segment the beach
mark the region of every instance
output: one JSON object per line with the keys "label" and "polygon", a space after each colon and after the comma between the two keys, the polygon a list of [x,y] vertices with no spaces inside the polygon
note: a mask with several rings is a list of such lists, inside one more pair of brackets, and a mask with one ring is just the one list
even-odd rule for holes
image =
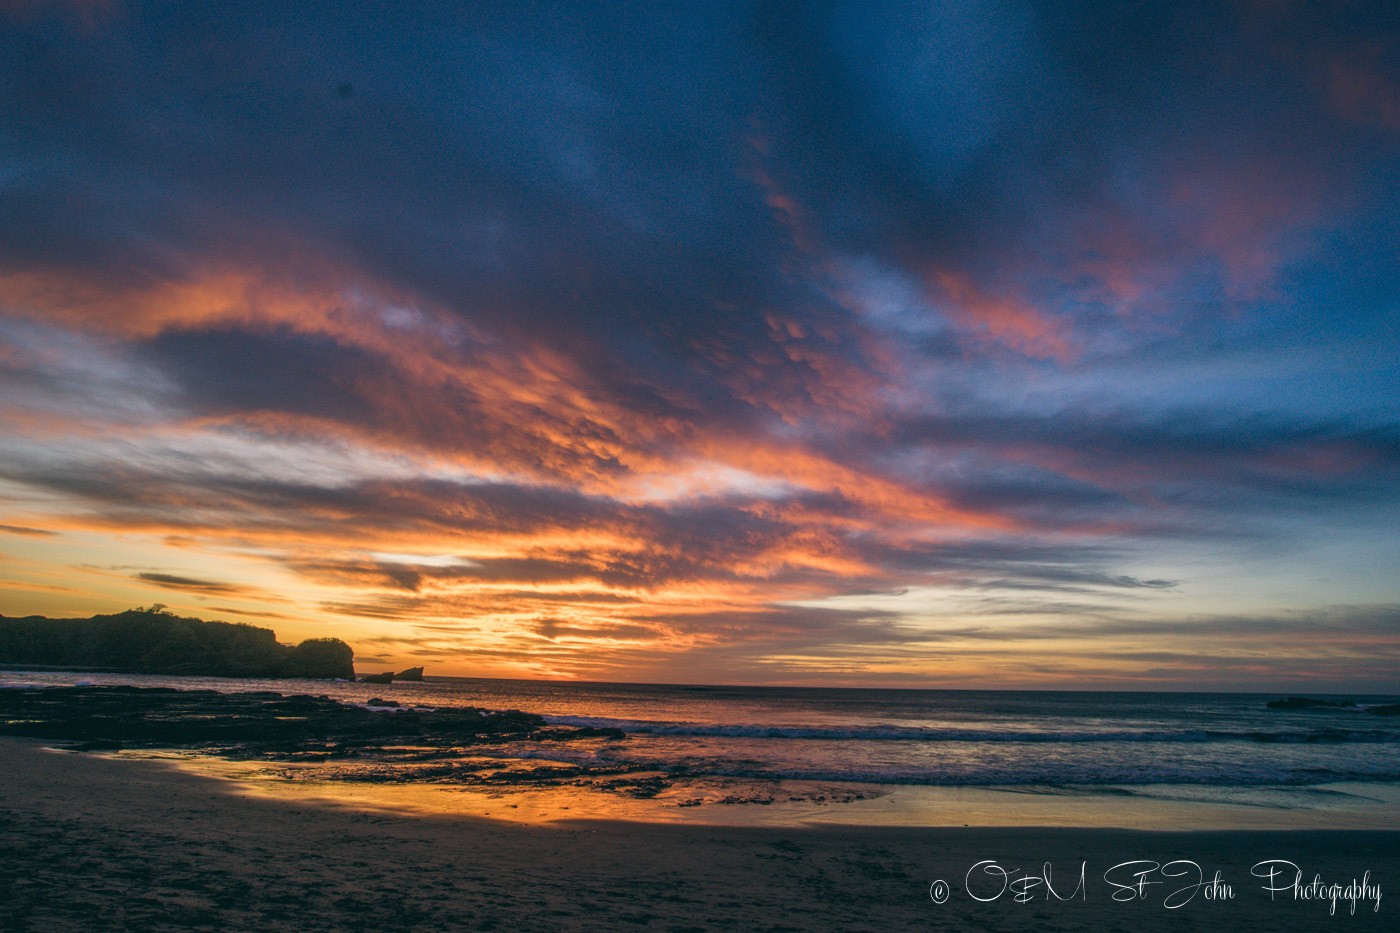
{"label": "beach", "polygon": [[[0,739],[0,837],[7,841],[0,865],[0,928],[7,930],[254,930],[459,929],[546,930],[1206,930],[1394,929],[1390,890],[1400,877],[1400,839],[1385,831],[1136,831],[1076,828],[992,827],[729,826],[562,820],[534,826],[481,817],[403,812],[243,792],[236,783],[157,760],[135,760],[53,750],[42,739]],[[1146,887],[1146,897],[1115,902],[1107,872],[1125,861],[1187,859],[1232,885],[1233,900],[1208,899],[1206,886],[1178,909],[1165,907],[1164,898],[1195,876]],[[1329,884],[1364,880],[1381,888],[1380,910],[1364,899],[1352,915],[1345,899],[1329,917],[1329,902],[1281,892],[1272,901],[1250,868],[1267,859],[1287,859]],[[1059,900],[1035,885],[1030,901],[1018,904],[993,873],[974,874],[970,891],[967,871],[985,859],[1038,876],[1051,862]],[[930,891],[939,880],[949,883],[944,904],[935,903]],[[1127,867],[1109,875],[1120,884],[1133,880]],[[1071,895],[1084,865],[1082,895]]]}

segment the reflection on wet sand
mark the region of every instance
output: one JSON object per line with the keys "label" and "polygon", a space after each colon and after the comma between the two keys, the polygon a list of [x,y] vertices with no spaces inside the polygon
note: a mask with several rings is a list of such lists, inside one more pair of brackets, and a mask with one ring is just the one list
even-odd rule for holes
{"label": "reflection on wet sand", "polygon": [[1400,829],[1400,788],[1374,784],[1342,784],[1321,788],[1279,788],[1270,804],[1261,803],[1256,791],[1235,799],[1214,789],[1189,786],[1129,787],[929,787],[709,778],[678,781],[652,796],[634,796],[598,783],[540,784],[499,782],[490,786],[411,782],[387,783],[345,779],[344,768],[320,763],[275,764],[227,760],[186,753],[122,752],[121,757],[160,758],[188,771],[233,782],[241,793],[268,799],[309,802],[368,811],[485,817],[512,822],[545,825],[581,820],[598,820],[726,826],[781,826],[826,825],[932,827],[1090,827],[1159,830]]}

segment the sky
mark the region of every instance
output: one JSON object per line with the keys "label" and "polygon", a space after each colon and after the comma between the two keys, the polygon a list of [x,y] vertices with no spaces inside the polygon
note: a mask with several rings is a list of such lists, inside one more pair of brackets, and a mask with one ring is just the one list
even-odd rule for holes
{"label": "sky", "polygon": [[1026,688],[1400,691],[1400,11],[1392,4],[1054,2],[188,4],[0,1],[0,614],[82,616],[160,602],[183,614],[273,627],[283,641],[335,635],[353,644],[362,671],[425,664],[430,674],[650,682]]}

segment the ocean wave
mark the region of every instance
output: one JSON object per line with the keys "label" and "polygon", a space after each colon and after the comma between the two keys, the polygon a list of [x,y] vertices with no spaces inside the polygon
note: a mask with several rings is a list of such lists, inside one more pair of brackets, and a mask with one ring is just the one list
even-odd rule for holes
{"label": "ocean wave", "polygon": [[1281,744],[1400,743],[1400,730],[1319,729],[1282,731],[1204,730],[999,730],[894,726],[890,725],[834,726],[764,725],[632,720],[562,715],[544,717],[550,724],[619,729],[630,734],[682,736],[819,740],[1012,743],[1093,743],[1116,742],[1174,743],[1247,742]]}

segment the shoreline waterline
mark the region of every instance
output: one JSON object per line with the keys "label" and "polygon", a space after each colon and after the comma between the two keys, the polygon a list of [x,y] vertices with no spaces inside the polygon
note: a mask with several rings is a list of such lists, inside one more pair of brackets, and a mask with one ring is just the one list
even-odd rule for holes
{"label": "shoreline waterline", "polygon": [[1305,788],[1265,788],[1280,798],[1271,806],[1249,799],[1230,801],[1228,789],[1168,785],[1096,787],[1011,786],[985,787],[878,785],[806,781],[686,783],[651,798],[626,797],[587,787],[508,785],[486,788],[427,783],[347,781],[318,776],[322,764],[232,761],[198,753],[154,749],[90,754],[117,759],[153,762],[227,784],[230,792],[256,798],[406,815],[482,817],[505,822],[545,826],[576,821],[611,821],[731,827],[1048,828],[1114,829],[1147,831],[1296,830],[1400,830],[1400,786],[1354,783]]}

